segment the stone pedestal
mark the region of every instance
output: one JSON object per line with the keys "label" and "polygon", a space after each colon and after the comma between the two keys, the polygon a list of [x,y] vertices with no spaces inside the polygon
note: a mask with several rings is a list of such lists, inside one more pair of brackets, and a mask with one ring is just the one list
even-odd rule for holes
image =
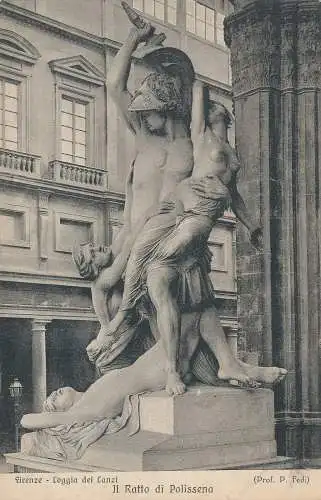
{"label": "stone pedestal", "polygon": [[320,343],[321,331],[320,296],[321,292],[320,255],[321,234],[320,229],[321,57],[321,3],[316,0],[238,0],[235,4],[236,10],[226,21],[225,37],[231,51],[233,89],[235,104],[237,150],[244,166],[240,174],[240,190],[252,213],[261,221],[264,232],[264,249],[260,256],[251,247],[246,229],[238,227],[238,291],[240,295],[240,314],[241,328],[246,336],[248,349],[259,353],[260,362],[267,365],[274,364],[285,367],[289,374],[276,390],[276,403],[279,452],[288,456],[307,457],[321,455]]}
{"label": "stone pedestal", "polygon": [[164,391],[142,396],[140,402],[140,431],[130,437],[126,428],[114,435],[105,436],[89,447],[81,459],[72,463],[65,463],[17,454],[7,455],[7,462],[22,467],[26,470],[41,470],[50,472],[60,470],[145,471],[219,469],[241,467],[258,467],[270,465],[276,466],[280,461],[276,454],[276,444],[274,434],[274,414],[273,391],[265,389],[250,391],[227,387],[194,386],[181,396],[169,397]]}

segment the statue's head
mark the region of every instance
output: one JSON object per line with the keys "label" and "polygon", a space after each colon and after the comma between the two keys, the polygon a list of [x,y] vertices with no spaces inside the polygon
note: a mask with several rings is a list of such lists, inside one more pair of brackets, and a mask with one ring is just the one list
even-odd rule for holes
{"label": "statue's head", "polygon": [[176,113],[182,106],[182,97],[180,88],[180,84],[177,78],[161,72],[153,72],[146,76],[140,87],[134,95],[133,99],[129,107],[129,111],[133,111],[141,113],[148,127],[153,131],[160,130],[164,125],[166,121],[166,117],[171,113]]}
{"label": "statue's head", "polygon": [[232,120],[232,116],[228,109],[221,103],[217,101],[210,100],[209,91],[205,86],[204,91],[204,110],[205,122],[207,126],[211,126],[223,120],[227,128],[231,126]]}
{"label": "statue's head", "polygon": [[66,411],[70,409],[75,403],[75,402],[79,400],[82,395],[83,394],[79,392],[70,387],[63,387],[51,393],[46,400],[43,405],[43,411],[48,412],[62,411]]}
{"label": "statue's head", "polygon": [[95,247],[92,243],[85,243],[73,249],[73,258],[76,265],[78,269],[80,275],[85,279],[90,280],[94,280],[98,277],[101,270],[109,265],[111,261],[112,255],[111,248],[104,246]]}
{"label": "statue's head", "polygon": [[232,122],[232,118],[231,114],[226,107],[222,104],[216,101],[212,101],[206,104],[205,105],[205,121],[208,126],[212,126],[219,122],[223,121],[228,129]]}

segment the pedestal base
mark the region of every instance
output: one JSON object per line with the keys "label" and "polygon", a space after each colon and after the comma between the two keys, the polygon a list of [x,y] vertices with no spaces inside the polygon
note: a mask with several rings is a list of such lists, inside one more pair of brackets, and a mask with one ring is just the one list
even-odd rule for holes
{"label": "pedestal base", "polygon": [[128,431],[124,429],[115,435],[104,436],[88,448],[81,459],[72,463],[65,463],[19,454],[7,455],[7,462],[29,470],[44,470],[49,471],[70,470],[139,471],[157,471],[238,468],[280,463],[276,453],[276,444],[274,436],[274,422],[273,391],[266,389],[260,389],[249,391],[227,387],[192,386],[183,396],[169,397],[164,391],[142,396],[140,403],[140,431],[132,436],[128,436]]}

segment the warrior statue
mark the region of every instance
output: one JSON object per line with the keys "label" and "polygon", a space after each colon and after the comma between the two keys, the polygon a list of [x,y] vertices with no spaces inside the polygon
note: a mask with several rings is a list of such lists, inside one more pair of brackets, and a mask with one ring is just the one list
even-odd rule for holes
{"label": "warrior statue", "polygon": [[[170,51],[157,45],[162,38],[156,36],[153,28],[126,5],[126,9],[134,25],[127,39],[115,57],[108,75],[108,88],[126,123],[136,137],[136,155],[128,174],[123,229],[109,250],[86,245],[74,255],[82,276],[93,280],[92,289],[93,304],[101,325],[99,336],[86,348],[90,359],[96,362],[102,376],[66,407],[24,416],[21,424],[28,428],[41,429],[118,418],[129,395],[166,388],[168,394],[181,394],[194,379],[207,384],[236,383],[246,388],[279,382],[287,371],[276,367],[257,367],[240,362],[231,352],[214,305],[214,291],[210,276],[210,254],[206,243],[213,227],[229,205],[249,231],[252,244],[259,249],[262,237],[261,229],[248,212],[236,186],[236,178],[240,165],[235,151],[228,142],[228,129],[231,118],[226,108],[218,102],[210,103],[208,94],[200,82],[195,81],[190,62],[185,54],[173,48],[175,63],[171,64]],[[143,42],[144,60],[154,63],[154,71],[147,75],[138,91],[131,95],[127,87],[132,57]],[[147,317],[152,336],[148,335],[145,321]],[[193,94],[191,111],[188,84]]]}

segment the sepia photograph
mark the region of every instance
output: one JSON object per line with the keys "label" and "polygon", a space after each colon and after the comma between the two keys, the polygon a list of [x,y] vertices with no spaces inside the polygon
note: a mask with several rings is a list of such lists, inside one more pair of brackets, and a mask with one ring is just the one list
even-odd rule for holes
{"label": "sepia photograph", "polygon": [[[304,500],[321,464],[321,153],[321,1],[309,0],[0,0],[0,478],[29,486],[46,481],[48,487],[96,484],[94,491],[123,499],[134,494],[138,498],[188,496],[224,499],[245,498],[244,487],[239,496],[217,494],[219,481],[231,482],[230,470],[256,488],[271,487],[269,497],[260,492],[260,498],[287,499],[286,487],[295,498]],[[173,473],[173,479],[149,485],[150,472]],[[146,482],[121,481],[123,472],[146,478]],[[283,487],[283,497],[272,494],[275,486]]]}

